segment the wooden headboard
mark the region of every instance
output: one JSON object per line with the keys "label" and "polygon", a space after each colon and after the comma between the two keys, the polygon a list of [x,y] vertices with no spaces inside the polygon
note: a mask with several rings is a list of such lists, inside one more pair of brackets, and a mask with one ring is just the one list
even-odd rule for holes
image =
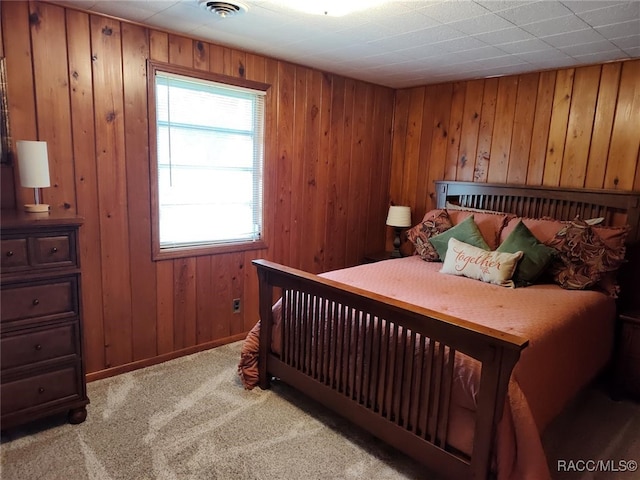
{"label": "wooden headboard", "polygon": [[445,208],[446,202],[452,202],[464,207],[484,209],[515,214],[519,216],[536,218],[547,216],[560,220],[571,220],[578,215],[585,219],[589,218],[604,217],[604,225],[620,225],[629,224],[631,228],[627,241],[631,244],[640,241],[640,192],[577,189],[553,187],[534,187],[519,185],[473,183],[471,182],[436,181],[437,189],[437,208]]}
{"label": "wooden headboard", "polygon": [[621,288],[621,303],[625,303],[625,308],[638,308],[640,304],[640,191],[595,190],[554,187],[536,187],[520,185],[494,184],[448,181],[436,181],[437,208],[445,208],[447,202],[455,203],[463,207],[483,209],[515,214],[519,216],[537,218],[546,216],[561,220],[571,220],[578,215],[583,219],[604,217],[603,225],[614,226],[627,224],[631,227],[627,240],[627,263],[622,268],[619,277]]}

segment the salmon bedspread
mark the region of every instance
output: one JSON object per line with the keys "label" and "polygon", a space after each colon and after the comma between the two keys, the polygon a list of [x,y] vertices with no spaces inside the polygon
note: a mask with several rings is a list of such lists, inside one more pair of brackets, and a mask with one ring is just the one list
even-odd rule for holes
{"label": "salmon bedspread", "polygon": [[[540,438],[542,431],[573,397],[601,371],[612,355],[616,303],[602,292],[566,290],[554,284],[542,284],[513,289],[438,272],[443,264],[424,262],[418,255],[352,267],[325,273],[323,277],[529,339],[529,346],[525,348],[512,374],[505,409],[497,431],[494,465],[499,479],[542,479],[550,476]],[[449,437],[451,445],[464,452],[471,452],[477,388],[479,384],[477,362],[461,354],[456,354],[455,376],[450,415]],[[239,368],[239,373],[245,387],[250,389],[258,384],[259,321],[244,341]],[[271,349],[277,354],[280,350],[279,317],[275,315]]]}

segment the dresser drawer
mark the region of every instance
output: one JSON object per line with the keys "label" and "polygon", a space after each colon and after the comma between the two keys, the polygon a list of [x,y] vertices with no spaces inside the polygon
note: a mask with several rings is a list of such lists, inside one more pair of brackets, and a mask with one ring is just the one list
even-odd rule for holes
{"label": "dresser drawer", "polygon": [[0,266],[3,271],[19,268],[23,268],[29,266],[29,261],[27,251],[27,242],[26,238],[15,238],[13,239],[3,239],[1,243],[1,261]]}
{"label": "dresser drawer", "polygon": [[75,367],[68,367],[63,369],[9,382],[1,385],[1,401],[2,415],[40,405],[57,400],[68,400],[74,396],[79,397],[78,384],[78,374]]}
{"label": "dresser drawer", "polygon": [[77,335],[75,324],[70,324],[52,328],[39,330],[17,335],[7,336],[0,341],[0,354],[2,370],[25,365],[68,355],[76,354],[76,341]]}
{"label": "dresser drawer", "polygon": [[0,309],[2,323],[17,320],[56,314],[74,313],[77,305],[76,298],[76,281],[75,277],[56,279],[50,283],[22,286],[10,286],[1,290]]}
{"label": "dresser drawer", "polygon": [[31,262],[33,266],[56,266],[68,264],[71,265],[76,263],[71,254],[71,244],[69,235],[58,235],[60,236],[31,237]]}

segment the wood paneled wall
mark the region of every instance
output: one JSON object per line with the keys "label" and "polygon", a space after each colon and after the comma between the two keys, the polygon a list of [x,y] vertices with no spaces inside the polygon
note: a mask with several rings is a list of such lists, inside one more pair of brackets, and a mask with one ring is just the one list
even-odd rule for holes
{"label": "wood paneled wall", "polygon": [[413,206],[413,217],[416,222],[435,205],[435,188],[433,181],[441,179],[482,182],[634,190],[640,190],[640,59],[607,64],[429,86],[400,90],[396,92],[390,197],[393,202]]}
{"label": "wood paneled wall", "polygon": [[[314,272],[358,264],[365,253],[384,248],[391,159],[391,131],[395,91],[295,65],[97,15],[40,2],[2,2],[2,47],[7,60],[9,105],[13,139],[40,139],[48,142],[52,187],[44,190],[44,200],[55,207],[72,209],[86,219],[81,231],[81,261],[83,272],[83,308],[87,371],[96,378],[243,337],[257,320],[257,279],[250,260],[262,257]],[[265,250],[212,255],[157,262],[151,260],[148,123],[147,116],[146,63],[148,58],[271,84],[266,101],[267,122],[265,169]],[[18,187],[15,196],[18,206],[26,202],[31,192]],[[242,314],[232,314],[233,298],[243,299]],[[13,207],[12,196],[2,207]]]}

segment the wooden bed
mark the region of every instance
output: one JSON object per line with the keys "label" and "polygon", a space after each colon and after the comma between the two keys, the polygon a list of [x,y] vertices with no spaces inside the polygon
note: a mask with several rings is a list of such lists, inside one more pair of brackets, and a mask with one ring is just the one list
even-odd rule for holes
{"label": "wooden bed", "polygon": [[[273,376],[311,397],[447,478],[486,478],[491,476],[493,440],[504,409],[511,373],[528,343],[527,339],[307,273],[263,260],[256,260],[260,294],[259,387],[268,388]],[[631,227],[626,241],[631,248],[639,241],[640,192],[599,191],[437,181],[437,208],[444,208],[448,201],[464,207],[511,213],[521,217],[552,217],[559,220],[571,220],[578,214],[583,218],[604,217],[607,225],[626,223]],[[481,366],[472,454],[466,455],[446,447],[454,358],[457,352],[477,360]],[[342,369],[340,363],[355,353],[343,354],[344,345],[327,345],[333,337],[317,326],[319,316],[330,314],[325,305],[346,317],[384,319],[384,335],[397,335],[399,348],[373,349],[375,334],[363,334],[361,357]],[[299,320],[283,322],[280,354],[272,353],[273,300],[280,297],[285,301],[303,302],[304,308],[298,308]],[[428,355],[424,363],[429,366],[422,377],[432,402],[421,402],[404,377],[412,375],[412,355]],[[392,381],[381,386],[379,369],[383,364]],[[624,281],[633,282],[630,275],[638,269],[628,267],[623,274]],[[435,348],[420,347],[420,338],[428,339]],[[358,370],[353,374],[345,374],[345,368]]]}

